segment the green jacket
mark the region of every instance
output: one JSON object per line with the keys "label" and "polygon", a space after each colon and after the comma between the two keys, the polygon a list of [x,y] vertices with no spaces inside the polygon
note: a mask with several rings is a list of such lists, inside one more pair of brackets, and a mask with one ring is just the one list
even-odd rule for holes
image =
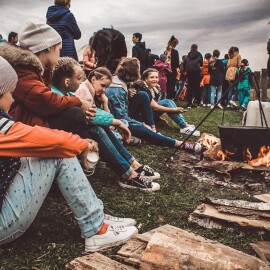
{"label": "green jacket", "polygon": [[[246,88],[250,88],[252,81],[251,70],[248,66],[245,71],[246,72],[247,72],[243,77],[238,83],[238,84],[237,88],[240,89]],[[241,76],[241,74],[240,67],[237,71],[237,77]]]}

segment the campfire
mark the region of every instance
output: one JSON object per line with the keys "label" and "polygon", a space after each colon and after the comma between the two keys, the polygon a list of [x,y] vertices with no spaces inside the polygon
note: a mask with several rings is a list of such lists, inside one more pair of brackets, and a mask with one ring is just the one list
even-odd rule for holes
{"label": "campfire", "polygon": [[[222,150],[221,141],[220,139],[211,134],[205,133],[204,132],[198,141],[200,143],[205,147],[206,151],[204,154],[205,157],[214,160],[223,160],[221,161],[230,160],[234,160],[234,156],[236,156],[237,152],[237,148],[234,148],[234,151]],[[243,155],[242,154],[243,160],[242,161],[254,167],[263,166],[265,166],[270,167],[270,146],[262,145],[259,152],[256,156],[253,157],[253,156],[249,148],[247,148],[245,152],[244,150]]]}

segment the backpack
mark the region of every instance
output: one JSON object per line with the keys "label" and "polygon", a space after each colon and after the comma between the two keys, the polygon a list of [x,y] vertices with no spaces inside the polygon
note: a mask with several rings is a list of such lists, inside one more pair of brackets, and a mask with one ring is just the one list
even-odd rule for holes
{"label": "backpack", "polygon": [[228,67],[226,74],[226,80],[229,81],[234,81],[236,79],[236,75],[237,69],[236,67]]}

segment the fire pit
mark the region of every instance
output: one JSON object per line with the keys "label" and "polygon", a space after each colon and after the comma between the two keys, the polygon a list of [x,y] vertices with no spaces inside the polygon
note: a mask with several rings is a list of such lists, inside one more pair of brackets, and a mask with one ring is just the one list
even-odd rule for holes
{"label": "fire pit", "polygon": [[[219,126],[219,130],[220,134],[222,151],[224,152],[233,153],[233,160],[244,161],[257,157],[263,146],[267,149],[267,146],[270,146],[270,130],[264,127],[239,126]],[[270,158],[269,160],[269,167],[270,165]]]}

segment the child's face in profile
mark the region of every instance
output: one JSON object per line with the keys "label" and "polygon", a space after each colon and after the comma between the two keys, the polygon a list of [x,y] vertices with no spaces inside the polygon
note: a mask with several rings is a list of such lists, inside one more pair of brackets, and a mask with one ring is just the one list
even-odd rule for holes
{"label": "child's face in profile", "polygon": [[75,72],[73,76],[70,78],[69,78],[67,86],[68,90],[68,91],[73,92],[75,92],[79,87],[82,81],[82,79],[83,75],[82,77],[83,72],[82,68],[78,65],[75,65],[74,68],[74,72]]}
{"label": "child's face in profile", "polygon": [[0,97],[0,109],[1,109],[7,113],[10,108],[10,107],[14,100],[12,96],[12,91],[13,93],[14,89],[11,89],[11,90],[7,92],[1,96]]}
{"label": "child's face in profile", "polygon": [[97,79],[94,75],[91,80],[92,85],[95,90],[95,94],[98,96],[99,96],[104,93],[106,92],[106,88],[111,84],[111,80],[106,76],[104,76],[100,79]]}

